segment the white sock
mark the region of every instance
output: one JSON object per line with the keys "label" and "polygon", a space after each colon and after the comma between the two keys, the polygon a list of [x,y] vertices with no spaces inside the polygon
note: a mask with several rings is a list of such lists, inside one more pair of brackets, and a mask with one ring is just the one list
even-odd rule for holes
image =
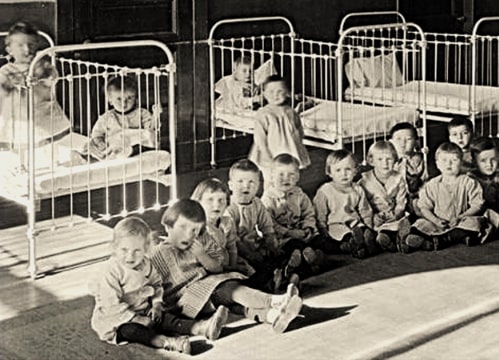
{"label": "white sock", "polygon": [[270,308],[267,313],[266,316],[266,321],[272,325],[280,314],[281,313],[278,309],[274,308]]}

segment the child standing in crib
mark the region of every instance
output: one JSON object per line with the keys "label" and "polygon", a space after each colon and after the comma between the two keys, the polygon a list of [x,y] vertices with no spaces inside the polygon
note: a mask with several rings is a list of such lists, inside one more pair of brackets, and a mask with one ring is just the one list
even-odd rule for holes
{"label": "child standing in crib", "polygon": [[[0,149],[26,152],[28,142],[27,77],[30,65],[40,47],[41,40],[36,29],[28,23],[18,22],[11,27],[5,39],[5,47],[10,59],[7,63],[0,68]],[[57,72],[48,59],[44,59],[38,61],[35,68],[32,87],[34,95],[35,127],[35,147],[39,148],[46,144],[57,141],[69,133],[70,126],[69,121],[55,99],[53,86],[57,78]],[[22,152],[21,163],[17,165],[23,169],[25,160]],[[43,155],[38,152],[40,159]]]}
{"label": "child standing in crib", "polygon": [[262,172],[264,181],[264,187],[268,182],[273,158],[282,153],[287,153],[299,160],[300,170],[310,165],[310,159],[307,150],[303,144],[304,132],[302,124],[299,116],[289,104],[289,91],[283,78],[277,75],[271,75],[263,84],[263,95],[267,103],[266,105],[257,111],[253,139],[253,144],[248,157],[252,161],[257,164]]}
{"label": "child standing in crib", "polygon": [[198,201],[204,209],[207,219],[206,229],[208,234],[215,240],[222,250],[223,254],[223,269],[226,271],[236,271],[248,276],[254,275],[255,271],[242,257],[239,257],[237,247],[238,239],[236,227],[231,217],[224,214],[227,207],[227,202],[229,198],[230,194],[226,184],[217,178],[211,178],[203,181],[198,184],[191,195],[191,199]]}
{"label": "child standing in crib", "polygon": [[494,140],[485,137],[481,137],[473,140],[470,146],[472,155],[474,160],[475,168],[469,175],[478,181],[482,187],[485,204],[485,216],[493,227],[490,231],[492,236],[499,228],[499,172],[498,168],[499,158],[499,150]]}
{"label": "child standing in crib", "polygon": [[272,216],[278,247],[283,251],[281,268],[285,279],[290,282],[290,276],[295,273],[300,276],[309,276],[313,270],[318,271],[325,255],[319,250],[315,250],[309,245],[313,238],[318,235],[313,205],[310,199],[297,184],[299,180],[299,161],[288,154],[280,154],[274,158],[270,178],[270,184],[266,188],[261,199],[263,203]]}
{"label": "child standing in crib", "polygon": [[242,306],[246,317],[250,319],[271,324],[275,333],[283,333],[291,321],[299,314],[302,304],[297,288],[291,284],[284,295],[270,295],[243,285],[240,280],[246,277],[238,273],[222,273],[223,268],[222,261],[219,256],[219,247],[210,236],[202,236],[205,231],[206,223],[206,217],[203,208],[197,201],[190,199],[181,199],[168,208],[163,215],[162,222],[168,234],[166,242],[157,246],[154,250],[152,257],[152,261],[162,278],[168,306],[176,306],[185,315],[194,319],[204,312],[211,311],[214,307],[223,308],[227,306],[233,308]]}
{"label": "child standing in crib", "polygon": [[229,179],[228,184],[231,191],[230,205],[227,209],[227,213],[235,223],[239,240],[237,244],[239,253],[256,271],[247,282],[253,287],[268,290],[277,291],[281,284],[281,273],[277,271],[278,265],[276,258],[279,253],[272,217],[262,202],[256,195],[260,185],[260,172],[255,163],[245,159],[233,164],[229,171]]}
{"label": "child standing in crib", "polygon": [[261,100],[260,91],[259,87],[255,84],[253,76],[253,65],[250,57],[242,55],[235,59],[233,65],[233,73],[220,79],[215,85],[215,90],[221,97],[217,102],[224,108],[232,111],[245,110],[254,110],[260,106]]}
{"label": "child standing in crib", "polygon": [[157,114],[153,114],[140,106],[137,102],[137,82],[130,76],[117,76],[109,80],[106,88],[108,101],[112,108],[100,116],[94,125],[91,134],[91,140],[87,148],[84,152],[99,160],[130,156],[133,151],[132,146],[137,145],[147,148],[154,148],[156,141],[156,120]]}
{"label": "child standing in crib", "polygon": [[313,239],[310,245],[314,248],[323,250],[326,254],[347,253],[357,258],[363,258],[377,253],[377,247],[375,241],[375,234],[373,230],[373,211],[367,199],[364,189],[358,184],[353,182],[357,171],[357,163],[352,153],[343,149],[333,151],[327,156],[325,170],[331,181],[324,184],[319,188],[313,200],[320,236]]}
{"label": "child standing in crib", "polygon": [[465,174],[474,169],[474,164],[471,153],[470,149],[470,145],[473,138],[473,124],[470,119],[463,117],[459,116],[454,118],[450,121],[448,125],[449,141],[457,145],[462,149],[463,155],[461,163],[461,172]]}
{"label": "child standing in crib", "polygon": [[376,242],[384,251],[397,251],[406,252],[405,239],[409,232],[410,224],[406,215],[407,197],[407,187],[405,177],[401,174],[394,170],[394,166],[398,159],[396,150],[392,143],[387,141],[377,141],[369,148],[367,157],[369,165],[373,166],[373,169],[363,173],[359,183],[366,192],[367,198],[373,209],[373,220],[374,230],[378,232],[376,238]]}
{"label": "child standing in crib", "polygon": [[211,332],[219,332],[222,326],[217,319],[195,323],[191,320],[181,320],[168,313],[163,313],[163,291],[161,278],[146,255],[151,241],[151,231],[149,227],[142,219],[135,217],[130,217],[120,221],[114,229],[111,258],[102,265],[101,270],[94,278],[89,285],[92,294],[95,298],[95,305],[91,320],[92,329],[96,332],[101,340],[116,344],[137,343],[157,348],[181,352],[190,353],[190,344],[188,336],[173,337],[165,336],[166,333],[175,334],[181,327],[176,325],[182,323],[184,328],[189,327],[197,334],[196,328],[205,330],[210,328],[216,328]]}
{"label": "child standing in crib", "polygon": [[419,193],[418,206],[423,216],[414,223],[407,238],[407,244],[414,248],[423,248],[427,250],[437,250],[449,245],[460,242],[470,246],[477,244],[486,224],[483,217],[477,215],[481,213],[484,202],[482,188],[478,182],[467,175],[461,173],[463,153],[461,147],[453,143],[443,143],[438,148],[435,155],[437,168],[442,174],[425,183]]}

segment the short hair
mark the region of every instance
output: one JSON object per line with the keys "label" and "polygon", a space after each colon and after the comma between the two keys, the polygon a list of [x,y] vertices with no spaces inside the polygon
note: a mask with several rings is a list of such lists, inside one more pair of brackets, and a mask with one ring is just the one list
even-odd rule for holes
{"label": "short hair", "polygon": [[418,136],[417,130],[414,125],[408,122],[401,122],[396,124],[391,128],[389,134],[391,139],[392,137],[393,139],[394,134],[399,131],[404,130],[409,130],[411,131],[413,136],[414,136],[417,140]]}
{"label": "short hair", "polygon": [[273,83],[279,82],[283,83],[286,87],[287,89],[287,84],[284,78],[279,75],[275,74],[267,77],[262,84],[262,90],[265,90],[268,84]]}
{"label": "short hair", "polygon": [[230,180],[233,176],[233,175],[236,170],[250,172],[260,175],[260,171],[258,167],[255,163],[248,159],[241,159],[233,164],[230,168],[229,171],[229,178]]}
{"label": "short hair", "polygon": [[121,238],[129,236],[139,237],[144,239],[144,248],[148,249],[150,245],[153,236],[153,232],[149,226],[144,220],[140,218],[135,216],[131,216],[123,219],[118,222],[115,226],[113,230],[113,239],[112,244],[113,248],[117,246]]}
{"label": "short hair", "polygon": [[458,155],[459,159],[462,160],[463,156],[463,152],[462,150],[457,144],[449,142],[445,142],[441,144],[440,144],[435,153],[435,159],[439,159],[438,158],[441,153],[445,153]]}
{"label": "short hair", "polygon": [[40,39],[38,34],[38,30],[32,25],[26,22],[17,22],[10,27],[4,41],[5,42],[5,46],[9,46],[10,45],[11,37],[12,36],[16,34],[23,34],[35,37],[38,43]]}
{"label": "short hair", "polygon": [[207,191],[214,192],[221,192],[225,193],[228,197],[230,193],[228,187],[224,182],[217,178],[213,177],[213,178],[206,179],[200,182],[196,187],[191,195],[191,199],[198,201],[201,201],[202,197]]}
{"label": "short hair", "polygon": [[383,141],[378,141],[374,143],[369,147],[367,155],[367,160],[370,165],[372,162],[373,157],[373,153],[376,151],[390,151],[393,156],[395,161],[399,160],[398,159],[398,155],[394,146],[391,142],[382,140]]}
{"label": "short hair", "polygon": [[274,157],[272,162],[275,164],[286,165],[292,165],[296,167],[297,168],[299,168],[300,164],[299,160],[290,154],[286,153],[282,153]]}
{"label": "short hair", "polygon": [[470,150],[472,154],[473,159],[475,160],[476,156],[478,156],[481,152],[489,150],[494,150],[499,153],[499,149],[493,139],[492,139],[485,137],[478,137],[480,138],[473,139],[470,145]]}
{"label": "short hair", "polygon": [[335,164],[349,157],[351,158],[355,165],[356,167],[357,165],[357,161],[354,156],[351,152],[345,149],[337,149],[339,150],[334,150],[329,153],[326,159],[325,168],[325,173],[330,176],[330,168]]}
{"label": "short hair", "polygon": [[173,227],[177,220],[180,215],[191,221],[197,223],[201,223],[206,224],[206,216],[204,210],[198,201],[190,199],[180,199],[173,204],[167,208],[162,217],[161,222],[163,226]]}
{"label": "short hair", "polygon": [[234,66],[238,66],[241,64],[248,65],[252,65],[252,60],[250,56],[242,54],[242,55],[237,56],[234,60]]}
{"label": "short hair", "polygon": [[473,124],[471,120],[470,119],[463,116],[457,116],[453,118],[452,118],[447,127],[447,128],[449,132],[451,128],[454,128],[460,126],[464,126],[466,127],[468,131],[473,132]]}
{"label": "short hair", "polygon": [[113,77],[109,80],[108,81],[107,86],[106,88],[108,92],[111,91],[121,91],[123,88],[123,91],[133,91],[137,92],[137,84],[136,80],[132,77],[128,75],[124,75],[126,76],[117,76]]}

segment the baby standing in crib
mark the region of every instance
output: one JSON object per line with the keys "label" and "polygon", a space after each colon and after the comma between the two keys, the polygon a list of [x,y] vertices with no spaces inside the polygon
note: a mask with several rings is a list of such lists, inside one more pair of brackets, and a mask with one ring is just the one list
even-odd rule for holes
{"label": "baby standing in crib", "polygon": [[387,141],[377,141],[369,148],[367,157],[369,165],[373,166],[373,169],[363,173],[359,183],[364,189],[369,202],[373,209],[373,222],[374,228],[378,233],[376,237],[376,242],[384,251],[397,251],[406,252],[405,239],[409,232],[410,224],[406,215],[407,195],[407,187],[405,177],[393,169],[398,158],[396,150],[392,143]]}
{"label": "baby standing in crib", "polygon": [[253,144],[249,154],[248,159],[256,163],[262,172],[264,181],[264,188],[270,177],[270,171],[274,157],[282,153],[287,153],[299,160],[300,169],[303,169],[310,165],[310,159],[307,150],[303,144],[304,132],[302,124],[299,116],[289,104],[289,91],[283,78],[277,75],[272,75],[266,79],[262,86],[263,95],[267,103],[266,105],[257,111],[253,139]]}
{"label": "baby standing in crib", "polygon": [[133,146],[138,145],[146,148],[154,148],[156,140],[156,120],[158,108],[154,107],[154,114],[143,108],[137,102],[138,91],[135,79],[130,76],[116,76],[109,80],[106,88],[108,101],[112,108],[100,116],[92,128],[91,137],[91,141],[84,151],[85,154],[89,153],[93,157],[99,160],[130,156],[133,152]]}

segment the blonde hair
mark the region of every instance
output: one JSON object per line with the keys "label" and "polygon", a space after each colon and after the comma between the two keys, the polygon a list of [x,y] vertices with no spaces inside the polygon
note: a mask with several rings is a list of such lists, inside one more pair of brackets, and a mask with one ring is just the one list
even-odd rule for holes
{"label": "blonde hair", "polygon": [[154,233],[149,226],[145,221],[138,217],[133,216],[121,220],[114,226],[113,233],[112,248],[115,249],[119,243],[122,238],[131,236],[143,239],[144,241],[144,249],[148,250],[152,240]]}
{"label": "blonde hair", "polygon": [[335,164],[347,158],[351,158],[355,165],[356,168],[357,166],[357,162],[353,154],[349,151],[345,149],[340,149],[338,150],[334,150],[329,153],[326,159],[325,170],[326,175],[330,176],[331,174],[331,167]]}
{"label": "blonde hair", "polygon": [[438,158],[442,153],[453,154],[457,155],[461,161],[463,157],[463,152],[462,150],[457,144],[449,142],[443,142],[437,149],[435,153],[435,159],[439,159]]}
{"label": "blonde hair", "polygon": [[199,183],[194,190],[190,198],[197,201],[201,201],[202,197],[207,191],[214,192],[221,192],[225,193],[228,199],[230,194],[229,190],[227,186],[224,182],[217,178],[212,178],[206,179]]}
{"label": "blonde hair", "polygon": [[372,165],[373,156],[374,152],[388,151],[392,154],[394,161],[398,161],[398,155],[394,146],[390,141],[378,141],[374,143],[373,143],[368,150],[367,156],[367,160],[370,165]]}

